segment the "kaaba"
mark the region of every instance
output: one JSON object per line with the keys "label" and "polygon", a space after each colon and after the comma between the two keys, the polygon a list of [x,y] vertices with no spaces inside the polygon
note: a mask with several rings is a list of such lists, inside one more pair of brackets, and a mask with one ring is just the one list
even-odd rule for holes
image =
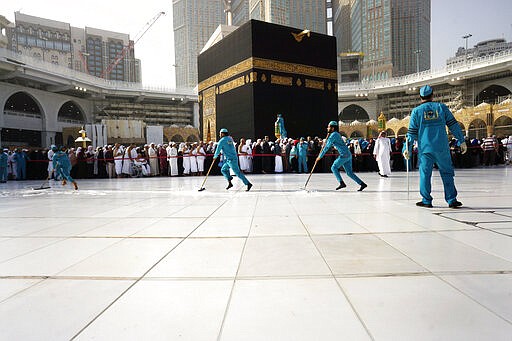
{"label": "kaaba", "polygon": [[327,123],[332,120],[337,121],[337,73],[336,40],[331,36],[255,20],[250,20],[204,51],[198,57],[198,87],[201,131],[203,140],[216,140],[219,128],[227,128],[234,138],[261,138],[266,135],[274,137],[274,124],[277,114],[282,114],[289,137],[325,136]]}

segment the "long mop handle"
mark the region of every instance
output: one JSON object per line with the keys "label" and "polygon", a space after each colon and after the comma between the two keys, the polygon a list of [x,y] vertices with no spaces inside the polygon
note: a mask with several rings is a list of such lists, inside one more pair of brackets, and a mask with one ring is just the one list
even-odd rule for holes
{"label": "long mop handle", "polygon": [[315,160],[315,162],[310,173],[304,186],[304,188],[305,190],[307,186],[312,175],[317,164],[318,160]]}
{"label": "long mop handle", "polygon": [[408,154],[408,158],[406,160],[406,168],[407,186],[407,200],[409,200],[409,194],[410,190],[409,183],[409,161],[411,157],[411,156],[409,153],[409,145],[407,135],[406,137],[406,149]]}
{"label": "long mop handle", "polygon": [[199,190],[200,191],[204,190],[204,186],[206,182],[210,172],[215,162],[216,158],[215,157],[212,161],[212,162],[210,166],[203,182]]}
{"label": "long mop handle", "polygon": [[[318,157],[316,160],[315,158],[315,162],[310,173],[306,182],[304,186],[304,188],[305,190],[313,173],[318,161]],[[325,143],[322,147],[322,148],[319,155],[320,155],[325,147]],[[330,134],[329,132],[324,140],[327,140]]]}

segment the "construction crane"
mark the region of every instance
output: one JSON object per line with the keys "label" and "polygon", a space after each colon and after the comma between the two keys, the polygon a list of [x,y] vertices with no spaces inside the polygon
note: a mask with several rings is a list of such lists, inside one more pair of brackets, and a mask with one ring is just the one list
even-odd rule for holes
{"label": "construction crane", "polygon": [[119,62],[125,58],[129,50],[134,48],[134,46],[144,35],[156,22],[161,16],[166,14],[165,12],[161,11],[143,26],[143,27],[131,42],[129,40],[129,44],[123,47],[123,48],[116,58],[112,61],[100,76],[102,78],[107,78],[107,77],[119,63]]}

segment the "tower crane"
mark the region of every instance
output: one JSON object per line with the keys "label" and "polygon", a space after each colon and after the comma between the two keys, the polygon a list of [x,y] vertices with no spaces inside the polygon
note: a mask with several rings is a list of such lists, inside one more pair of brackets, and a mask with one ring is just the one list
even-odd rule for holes
{"label": "tower crane", "polygon": [[134,46],[144,35],[156,22],[161,16],[167,14],[162,11],[155,15],[152,19],[146,23],[132,41],[130,41],[128,45],[124,46],[120,53],[118,55],[108,66],[100,76],[102,78],[106,78],[113,70],[119,63],[120,61],[124,59],[129,50],[134,48]]}

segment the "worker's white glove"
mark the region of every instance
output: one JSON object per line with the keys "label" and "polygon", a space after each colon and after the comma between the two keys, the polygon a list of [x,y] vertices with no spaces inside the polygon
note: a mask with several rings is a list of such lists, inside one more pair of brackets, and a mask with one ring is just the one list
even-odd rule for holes
{"label": "worker's white glove", "polygon": [[460,146],[461,154],[465,154],[467,151],[467,144],[464,142],[460,144]]}
{"label": "worker's white glove", "polygon": [[407,150],[406,149],[403,153],[404,158],[407,160],[411,159],[410,158],[409,151]]}

